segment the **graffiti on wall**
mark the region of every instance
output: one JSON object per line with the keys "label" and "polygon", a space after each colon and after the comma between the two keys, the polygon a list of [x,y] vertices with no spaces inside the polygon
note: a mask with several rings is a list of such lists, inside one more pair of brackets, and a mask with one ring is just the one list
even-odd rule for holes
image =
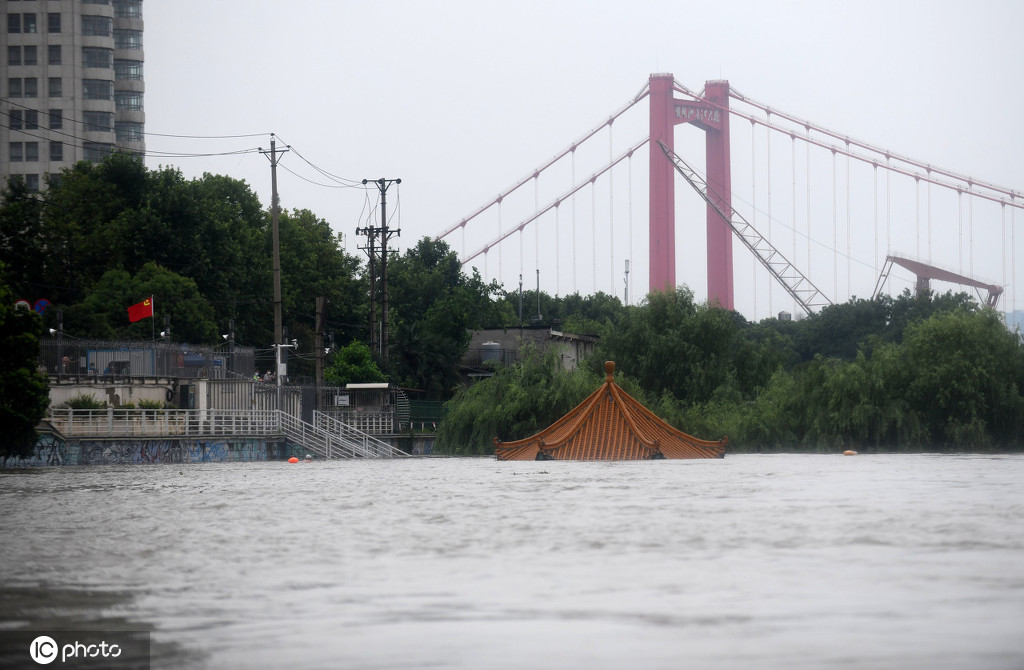
{"label": "graffiti on wall", "polygon": [[265,442],[255,439],[235,442],[171,439],[159,440],[111,440],[82,442],[80,464],[96,465],[105,464],[203,463],[208,462],[267,461]]}
{"label": "graffiti on wall", "polygon": [[7,466],[48,466],[77,464],[78,460],[77,449],[55,435],[48,433],[43,433],[39,435],[34,454],[28,458],[14,458],[4,459],[2,465]]}

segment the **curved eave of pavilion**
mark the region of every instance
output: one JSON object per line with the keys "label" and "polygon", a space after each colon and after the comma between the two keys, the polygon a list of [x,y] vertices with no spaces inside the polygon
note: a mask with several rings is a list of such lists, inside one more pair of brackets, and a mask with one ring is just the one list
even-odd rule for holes
{"label": "curved eave of pavilion", "polygon": [[727,439],[712,441],[698,439],[670,426],[616,385],[613,378],[614,362],[606,362],[606,382],[576,407],[547,428],[522,440],[502,442],[495,438],[496,455],[499,460],[633,460],[661,458],[723,458]]}

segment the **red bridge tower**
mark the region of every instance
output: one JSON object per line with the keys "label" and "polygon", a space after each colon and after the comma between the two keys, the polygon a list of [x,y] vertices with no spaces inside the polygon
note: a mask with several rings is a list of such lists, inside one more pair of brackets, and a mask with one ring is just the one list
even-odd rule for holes
{"label": "red bridge tower", "polygon": [[[706,132],[706,165],[709,194],[724,212],[731,214],[731,185],[729,115],[729,81],[707,81],[702,99],[694,101],[674,99],[674,77],[670,74],[653,74],[649,81],[650,111],[650,185],[649,198],[650,264],[649,287],[650,291],[675,289],[675,239],[674,166],[660,149],[658,140],[674,151],[674,128],[676,124],[691,123]],[[706,213],[708,301],[726,309],[734,310],[733,287],[732,234],[730,227],[709,204]]]}

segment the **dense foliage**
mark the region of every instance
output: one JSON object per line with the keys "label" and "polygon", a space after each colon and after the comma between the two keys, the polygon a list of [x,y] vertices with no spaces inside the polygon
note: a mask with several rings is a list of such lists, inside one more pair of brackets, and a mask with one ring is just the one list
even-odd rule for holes
{"label": "dense foliage", "polygon": [[1020,450],[1024,445],[1024,348],[1019,334],[1008,331],[997,312],[979,307],[965,295],[879,297],[832,306],[802,320],[749,323],[737,314],[695,303],[688,289],[673,293],[652,294],[643,305],[621,309],[585,368],[571,373],[556,373],[557,361],[529,358],[471,387],[446,404],[447,415],[438,439],[438,448],[455,452],[492,453],[491,438],[520,439],[551,423],[596,388],[603,360],[616,360],[622,383],[635,397],[678,428],[704,438],[729,437],[732,450],[937,449]]}
{"label": "dense foliage", "polygon": [[380,370],[373,358],[368,344],[359,341],[355,341],[339,349],[334,357],[330,366],[324,371],[327,383],[343,386],[350,383],[377,383],[386,381],[386,377]]}
{"label": "dense foliage", "polygon": [[33,451],[37,437],[35,429],[44,414],[49,403],[47,377],[38,371],[39,340],[42,330],[41,318],[33,311],[15,308],[13,294],[4,283],[0,281],[0,461],[9,457],[29,457]]}
{"label": "dense foliage", "polygon": [[432,398],[449,398],[459,384],[458,365],[470,342],[471,330],[493,325],[505,326],[511,323],[511,313],[495,298],[502,293],[496,281],[486,285],[474,268],[468,277],[463,271],[457,255],[445,242],[424,238],[389,264],[390,303],[392,311],[390,364],[392,377],[404,386],[425,391]]}
{"label": "dense foliage", "polygon": [[[137,158],[116,153],[99,163],[82,162],[67,170],[43,194],[29,192],[21,180],[12,180],[0,196],[0,259],[8,264],[0,275],[11,287],[16,298],[49,300],[54,306],[44,316],[47,327],[56,327],[56,310],[63,310],[64,332],[73,337],[148,339],[163,329],[167,318],[175,341],[221,345],[230,320],[234,322],[236,343],[255,347],[272,360],[273,308],[271,217],[245,182],[213,174],[186,181],[176,169],[147,170]],[[499,289],[463,272],[457,258],[444,243],[425,239],[391,262],[392,366],[386,366],[377,351],[377,363],[393,381],[446,396],[457,382],[457,362],[468,342],[467,328],[512,321],[495,299]],[[369,342],[368,282],[361,259],[346,253],[330,225],[307,210],[282,211],[279,218],[283,320],[288,339],[297,338],[300,347],[289,359],[290,376],[307,377],[312,374],[316,297],[326,296],[325,331],[339,342]],[[126,308],[152,295],[155,299],[155,319],[129,323]]]}

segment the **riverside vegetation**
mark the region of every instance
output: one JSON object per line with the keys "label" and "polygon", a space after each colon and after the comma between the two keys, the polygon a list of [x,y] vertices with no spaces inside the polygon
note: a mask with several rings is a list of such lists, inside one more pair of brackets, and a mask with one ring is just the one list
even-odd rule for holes
{"label": "riverside vegetation", "polygon": [[[653,295],[630,307],[608,294],[553,296],[537,291],[510,292],[464,268],[446,243],[424,237],[389,262],[392,347],[387,361],[369,351],[369,283],[363,258],[348,254],[330,223],[298,207],[280,214],[283,316],[289,335],[300,343],[289,363],[293,378],[312,373],[316,296],[327,297],[326,331],[336,337],[326,376],[333,383],[383,379],[447,403],[438,429],[437,450],[452,453],[493,453],[491,438],[518,439],[548,424],[579,402],[601,382],[603,360],[616,360],[622,386],[674,426],[702,437],[730,436],[730,450],[830,450],[838,448],[1020,450],[1024,426],[1024,353],[1019,333],[1008,331],[1000,316],[963,294],[853,299],[801,320],[749,322],[740,315],[696,302],[688,288]],[[4,433],[28,440],[46,405],[46,379],[35,370],[39,336],[56,325],[56,309],[63,310],[65,334],[76,337],[150,339],[153,323],[127,321],[124,309],[150,295],[156,296],[158,320],[168,314],[176,340],[216,345],[232,320],[238,344],[261,347],[272,341],[271,216],[245,182],[214,174],[187,181],[175,168],[147,170],[138,158],[116,153],[99,163],[80,163],[51,179],[45,193],[31,193],[15,179],[0,194],[0,291],[5,301],[47,299],[54,305],[40,316],[0,311],[0,348],[9,360],[0,389]],[[572,372],[562,372],[554,355],[522,351],[518,362],[469,387],[461,388],[457,367],[475,328],[518,327],[522,304],[562,331],[601,337],[595,353]],[[15,451],[0,443],[0,456]],[[272,349],[257,350],[270,361]]]}
{"label": "riverside vegetation", "polygon": [[621,385],[657,414],[685,432],[712,439],[728,434],[732,451],[833,451],[847,448],[885,450],[1021,450],[1024,431],[1024,351],[1019,333],[1008,331],[999,313],[978,306],[967,294],[852,300],[798,321],[766,320],[752,324],[738,314],[696,303],[687,288],[671,293],[650,294],[644,304],[626,308],[602,327],[602,337],[593,356],[573,372],[558,372],[558,356],[531,351],[514,366],[497,369],[494,376],[460,391],[446,406],[447,413],[438,433],[438,449],[452,453],[493,454],[491,438],[518,439],[539,430],[572,408],[602,382],[600,369],[604,360],[616,360]]}

